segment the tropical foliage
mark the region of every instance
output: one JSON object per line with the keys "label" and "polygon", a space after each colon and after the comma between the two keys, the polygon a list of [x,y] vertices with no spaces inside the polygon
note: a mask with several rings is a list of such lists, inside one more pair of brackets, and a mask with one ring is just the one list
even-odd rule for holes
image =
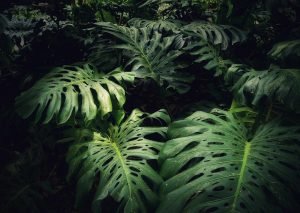
{"label": "tropical foliage", "polygon": [[0,152],[2,168],[0,172],[0,188],[3,202],[0,206],[0,212],[240,212],[296,212],[300,207],[297,199],[300,195],[300,125],[300,52],[300,6],[296,1],[262,0],[237,2],[229,0],[183,0],[177,1],[159,0],[77,0],[46,3],[29,2],[21,7],[16,0],[10,5],[4,5],[0,12],[0,91],[1,95],[0,118],[1,139]]}
{"label": "tropical foliage", "polygon": [[[295,196],[299,190],[295,184],[299,181],[299,168],[297,163],[299,159],[299,126],[282,126],[278,120],[274,120],[258,127],[254,134],[233,113],[215,109],[210,113],[198,111],[185,119],[175,122],[169,127],[168,134],[171,139],[164,146],[161,156],[165,160],[161,168],[161,175],[166,179],[161,188],[164,198],[158,212],[170,211],[175,212],[189,211],[194,212],[251,212],[254,205],[256,211],[268,212],[277,209],[279,213],[289,208],[296,209],[298,204]],[[277,202],[269,202],[270,197]],[[283,193],[288,197],[282,197]]]}
{"label": "tropical foliage", "polygon": [[98,113],[100,117],[102,117],[113,111],[122,108],[125,102],[125,92],[122,86],[113,82],[110,78],[122,83],[122,81],[126,81],[133,82],[135,76],[130,73],[124,73],[120,70],[115,70],[107,74],[101,73],[94,70],[88,65],[83,65],[83,68],[79,67],[67,66],[55,69],[34,85],[30,90],[23,93],[16,100],[16,108],[25,119],[34,113],[36,122],[43,120],[43,123],[47,123],[55,117],[57,121],[60,124],[67,122],[73,114],[77,114],[80,112],[82,118],[87,121],[94,119]]}
{"label": "tropical foliage", "polygon": [[119,125],[110,127],[107,134],[85,130],[79,130],[85,132],[87,139],[80,140],[71,146],[67,158],[70,164],[70,175],[72,175],[77,171],[79,180],[78,183],[78,190],[77,201],[78,203],[85,199],[87,192],[92,186],[94,178],[99,175],[100,181],[97,188],[93,203],[93,207],[97,212],[101,203],[107,196],[111,196],[118,201],[125,212],[130,212],[147,211],[147,205],[155,205],[158,201],[158,197],[153,189],[157,188],[162,181],[162,179],[157,172],[152,168],[148,162],[152,160],[157,161],[159,153],[164,144],[156,140],[147,139],[147,135],[158,134],[163,140],[166,136],[167,127],[145,126],[143,124],[145,119],[159,119],[166,124],[170,121],[167,113],[163,111],[159,111],[151,115],[147,115],[138,110],[134,110],[130,116]]}

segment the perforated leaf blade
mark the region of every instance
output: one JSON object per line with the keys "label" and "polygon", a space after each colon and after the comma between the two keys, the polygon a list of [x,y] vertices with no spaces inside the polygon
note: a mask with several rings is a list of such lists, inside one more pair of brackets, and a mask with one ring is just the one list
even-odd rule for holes
{"label": "perforated leaf blade", "polygon": [[189,90],[189,83],[193,82],[194,77],[188,74],[189,73],[180,72],[178,67],[174,61],[183,53],[174,47],[178,45],[178,36],[175,35],[171,36],[164,36],[160,33],[149,28],[143,28],[139,29],[134,27],[125,27],[116,25],[109,23],[97,23],[102,28],[104,32],[108,33],[123,41],[122,44],[113,46],[113,48],[122,49],[128,51],[132,54],[127,64],[128,66],[132,66],[130,70],[135,71],[138,77],[143,78],[153,78],[160,86],[164,86],[168,89],[171,89],[183,94]]}
{"label": "perforated leaf blade", "polygon": [[[70,167],[70,177],[75,175],[79,178],[77,194],[79,202],[88,193],[97,176],[100,176],[93,204],[94,212],[99,212],[102,201],[106,198],[110,196],[120,203],[120,208],[126,212],[146,212],[147,207],[156,205],[158,198],[154,190],[161,182],[162,180],[158,173],[150,166],[149,161],[155,162],[158,158],[158,154],[163,144],[163,142],[148,138],[149,135],[160,135],[160,137],[165,138],[167,130],[163,125],[168,122],[170,118],[166,112],[162,110],[150,115],[147,115],[138,110],[134,110],[131,115],[118,126],[111,127],[108,134],[97,132],[91,132],[91,139],[84,139],[71,146],[68,155],[68,160]],[[143,125],[145,119],[153,119],[162,124],[161,126]]]}
{"label": "perforated leaf blade", "polygon": [[160,174],[167,180],[163,183],[161,190],[163,200],[157,212],[277,212],[283,212],[299,208],[296,193],[299,189],[300,174],[299,157],[300,151],[299,147],[300,133],[300,127],[291,126],[287,127],[280,125],[278,121],[272,121],[260,127],[251,139],[246,138],[250,131],[232,114],[221,110],[215,110],[211,113],[197,112],[183,120],[175,122],[170,126],[168,133],[171,139],[166,143],[161,155],[164,160]]}
{"label": "perforated leaf blade", "polygon": [[85,65],[82,67],[68,66],[57,68],[38,81],[33,87],[26,91],[16,98],[16,109],[23,118],[27,118],[31,115],[33,115],[36,122],[42,121],[44,123],[49,123],[53,118],[60,124],[65,123],[70,119],[72,115],[80,115],[87,121],[93,119],[98,114],[102,117],[116,109],[120,109],[125,102],[125,93],[124,88],[110,79],[115,79],[116,82],[129,81],[133,81],[134,77],[133,73],[127,73],[120,70],[116,70],[108,74],[100,73],[96,72],[90,65]]}

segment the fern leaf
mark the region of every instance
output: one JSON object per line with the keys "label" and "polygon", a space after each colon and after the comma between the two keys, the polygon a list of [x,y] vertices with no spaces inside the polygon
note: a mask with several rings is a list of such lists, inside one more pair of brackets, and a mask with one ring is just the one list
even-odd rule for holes
{"label": "fern leaf", "polygon": [[35,122],[41,121],[46,124],[50,122],[52,119],[56,119],[59,124],[65,123],[70,119],[72,115],[80,114],[86,121],[92,120],[98,114],[102,117],[113,111],[115,109],[120,109],[125,102],[125,91],[121,86],[109,79],[114,79],[118,82],[127,81],[133,82],[134,77],[133,73],[127,73],[120,70],[116,70],[108,74],[98,73],[89,65],[84,65],[83,67],[69,66],[57,68],[38,81],[32,88],[27,91],[23,92],[20,96],[16,98],[16,109],[23,118],[27,118],[33,114],[35,118]]}
{"label": "fern leaf", "polygon": [[165,159],[160,173],[166,180],[162,186],[161,192],[164,197],[158,212],[273,212],[292,211],[299,208],[298,200],[296,195],[299,190],[300,173],[299,160],[300,149],[299,148],[300,130],[300,126],[283,126],[277,119],[259,127],[253,137],[247,138],[250,132],[243,123],[232,113],[220,110],[214,110],[210,113],[199,111],[185,119],[172,123],[167,133],[171,139],[166,144],[161,153],[162,159]]}
{"label": "fern leaf", "polygon": [[151,115],[147,115],[138,110],[134,110],[131,115],[118,126],[112,126],[107,134],[100,132],[90,132],[90,138],[81,140],[71,146],[67,158],[70,165],[70,177],[75,175],[79,178],[78,185],[77,201],[81,201],[86,196],[95,180],[96,176],[100,175],[100,180],[97,187],[97,191],[94,197],[93,209],[98,212],[102,201],[109,196],[113,197],[117,201],[121,203],[121,208],[126,212],[146,212],[146,205],[156,205],[158,198],[153,189],[161,183],[162,179],[148,163],[149,160],[157,160],[159,151],[164,143],[147,138],[149,135],[158,134],[164,138],[166,134],[167,128],[162,126],[161,127],[153,126],[143,126],[144,120],[148,118],[158,120],[163,123],[169,122],[169,117],[165,111],[159,111]]}

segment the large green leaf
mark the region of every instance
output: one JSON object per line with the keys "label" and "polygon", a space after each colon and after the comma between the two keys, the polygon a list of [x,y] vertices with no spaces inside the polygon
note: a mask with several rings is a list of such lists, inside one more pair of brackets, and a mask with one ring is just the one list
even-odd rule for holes
{"label": "large green leaf", "polygon": [[194,36],[192,41],[188,43],[184,49],[186,52],[195,57],[196,57],[194,61],[196,63],[200,63],[204,64],[203,67],[207,70],[211,70],[215,71],[215,75],[218,76],[225,73],[226,72],[228,68],[232,63],[230,60],[225,60],[220,56],[220,52],[218,51],[216,47],[215,47],[207,41],[198,36],[198,37]]}
{"label": "large green leaf", "polygon": [[170,0],[148,0],[141,6],[146,6],[152,4],[164,4],[162,3],[169,4],[173,4],[182,7],[192,6],[199,5],[206,5],[215,4],[219,4],[223,1],[217,0],[176,0],[178,1]]}
{"label": "large green leaf", "polygon": [[159,151],[163,145],[162,142],[149,138],[150,135],[157,135],[164,138],[168,127],[158,126],[144,126],[145,119],[154,119],[162,123],[169,123],[169,117],[166,112],[162,110],[150,115],[145,114],[138,110],[134,110],[131,115],[118,126],[112,126],[107,133],[85,130],[83,139],[71,146],[68,155],[68,161],[70,165],[70,170],[69,175],[78,177],[77,204],[86,198],[94,182],[100,177],[97,186],[97,191],[94,197],[93,208],[95,212],[99,212],[101,202],[106,198],[110,196],[120,203],[121,208],[126,212],[146,212],[148,206],[155,205],[159,199],[153,189],[161,183],[162,179],[148,163],[149,160],[157,160]]}
{"label": "large green leaf", "polygon": [[162,33],[167,32],[165,33],[172,32],[177,33],[180,31],[180,27],[184,24],[182,22],[175,20],[147,20],[138,18],[134,18],[130,20],[129,20],[128,24],[136,28],[148,28],[159,32]]}
{"label": "large green leaf", "polygon": [[104,71],[107,71],[112,70],[120,66],[121,66],[121,58],[122,54],[123,53],[118,50],[111,48],[110,47],[115,44],[109,39],[103,38],[103,34],[98,34],[96,39],[93,41],[93,45],[90,49],[90,53],[88,56],[88,62],[94,65],[98,68]]}
{"label": "large green leaf", "polygon": [[226,79],[229,83],[234,85],[232,89],[234,92],[238,101],[244,104],[250,102],[256,106],[265,103],[264,100],[268,100],[272,102],[278,102],[286,106],[286,108],[293,110],[300,113],[300,69],[281,69],[277,67],[272,67],[268,70],[258,71],[248,67],[241,65],[237,65],[235,64],[230,67],[227,74]]}
{"label": "large green leaf", "polygon": [[72,115],[80,114],[86,121],[92,120],[97,114],[102,117],[114,110],[121,109],[125,102],[125,93],[124,88],[110,79],[113,79],[118,82],[128,81],[131,82],[134,80],[134,74],[129,72],[123,72],[119,69],[113,71],[107,74],[97,72],[89,65],[84,65],[83,67],[71,66],[60,67],[55,69],[40,80],[31,88],[16,98],[16,109],[23,118],[27,118],[33,114],[36,122],[43,121],[43,123],[47,123],[54,119],[60,124],[67,122]]}
{"label": "large green leaf", "polygon": [[216,109],[209,113],[198,111],[185,119],[175,122],[170,126],[168,134],[171,139],[166,144],[161,153],[162,158],[165,159],[160,174],[166,179],[161,188],[163,200],[157,212],[286,212],[292,212],[300,207],[297,198],[297,194],[300,189],[300,149],[299,145],[300,139],[300,126],[284,126],[275,120],[259,127],[253,136],[243,123],[232,113]]}
{"label": "large green leaf", "polygon": [[235,27],[228,25],[217,25],[212,23],[206,22],[201,21],[203,22],[198,21],[200,22],[193,22],[187,25],[182,28],[182,31],[191,35],[195,34],[199,36],[206,41],[208,41],[213,44],[216,45],[221,45],[222,49],[227,49],[229,45],[233,45],[237,43],[245,41],[246,37],[246,33],[245,32],[240,30]]}
{"label": "large green leaf", "polygon": [[269,56],[270,57],[276,61],[282,62],[286,62],[288,65],[297,64],[299,65],[300,55],[300,40],[294,40],[290,41],[286,41],[275,44],[273,48],[270,50],[268,54]]}
{"label": "large green leaf", "polygon": [[136,72],[140,77],[150,77],[157,81],[161,86],[166,85],[167,89],[173,89],[180,93],[184,93],[188,91],[189,85],[193,79],[190,75],[178,71],[178,67],[175,63],[175,59],[183,53],[183,52],[176,49],[175,46],[178,47],[178,36],[171,36],[165,37],[160,33],[149,28],[142,28],[140,29],[132,27],[129,28],[108,23],[99,23],[98,25],[102,27],[103,31],[108,33],[122,40],[124,44],[114,46],[114,48],[123,49],[129,51],[131,54],[128,64],[132,66],[131,70]]}
{"label": "large green leaf", "polygon": [[243,42],[246,38],[246,33],[232,26],[226,25],[216,25],[212,23],[206,22],[191,22],[193,23],[184,26],[181,30],[182,33],[191,37],[185,40],[186,43],[184,50],[191,55],[197,57],[193,62],[199,63],[203,63],[205,69],[210,70],[214,70],[217,76],[223,74],[228,68],[233,63],[229,60],[223,60],[220,54],[219,48],[216,46],[220,45],[223,50],[227,49],[229,45],[234,45],[234,44]]}

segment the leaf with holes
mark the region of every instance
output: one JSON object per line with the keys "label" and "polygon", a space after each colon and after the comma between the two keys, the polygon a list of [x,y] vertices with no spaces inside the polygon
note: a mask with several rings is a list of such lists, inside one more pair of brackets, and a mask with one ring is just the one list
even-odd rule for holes
{"label": "leaf with holes", "polygon": [[[159,151],[164,144],[158,140],[164,140],[168,128],[161,125],[169,122],[169,117],[167,113],[162,110],[150,115],[145,114],[138,110],[134,110],[131,115],[118,126],[112,126],[106,134],[102,132],[96,132],[85,130],[85,137],[71,146],[67,158],[70,166],[69,173],[70,177],[76,175],[78,179],[77,202],[77,206],[86,197],[93,184],[99,177],[99,181],[93,203],[93,209],[98,212],[102,201],[106,198],[110,196],[120,203],[122,209],[126,212],[146,212],[147,207],[156,205],[158,199],[154,189],[161,183],[162,179],[150,165],[148,161],[152,161],[152,165],[157,160]],[[160,126],[146,126],[146,120],[151,123],[155,121]]]}
{"label": "leaf with holes", "polygon": [[[36,122],[41,121],[44,123],[48,123],[55,118],[59,124],[65,123],[70,119],[72,115],[80,114],[86,121],[92,120],[98,114],[102,117],[115,110],[121,109],[125,102],[125,92],[123,88],[119,83],[127,81],[132,82],[134,79],[134,74],[130,72],[124,72],[119,69],[117,69],[107,74],[97,72],[89,65],[84,65],[83,67],[69,66],[60,67],[55,69],[40,80],[30,89],[24,92],[18,97],[16,99],[16,109],[23,118],[27,118],[31,115],[34,115]],[[116,84],[112,79],[118,82]]]}
{"label": "leaf with holes", "polygon": [[123,44],[113,46],[113,48],[126,50],[131,53],[128,63],[126,63],[132,67],[130,70],[135,71],[138,77],[143,78],[149,77],[154,79],[160,86],[164,86],[168,89],[172,89],[180,93],[185,93],[190,89],[190,84],[194,78],[187,73],[178,71],[180,67],[176,65],[175,61],[183,52],[174,47],[178,47],[180,42],[179,36],[171,36],[165,37],[160,33],[147,28],[142,28],[140,29],[132,27],[129,28],[108,23],[97,23],[102,28],[104,32],[108,33],[118,38],[124,42]]}
{"label": "leaf with holes", "polygon": [[252,137],[248,137],[251,131],[232,113],[216,109],[209,113],[198,111],[185,119],[172,123],[167,133],[171,139],[166,144],[161,153],[161,158],[165,160],[162,166],[161,174],[166,180],[163,184],[161,189],[163,200],[157,212],[278,212],[288,212],[299,208],[299,203],[297,199],[297,194],[300,189],[300,167],[299,163],[300,155],[300,126],[283,126],[277,119],[259,127]]}

